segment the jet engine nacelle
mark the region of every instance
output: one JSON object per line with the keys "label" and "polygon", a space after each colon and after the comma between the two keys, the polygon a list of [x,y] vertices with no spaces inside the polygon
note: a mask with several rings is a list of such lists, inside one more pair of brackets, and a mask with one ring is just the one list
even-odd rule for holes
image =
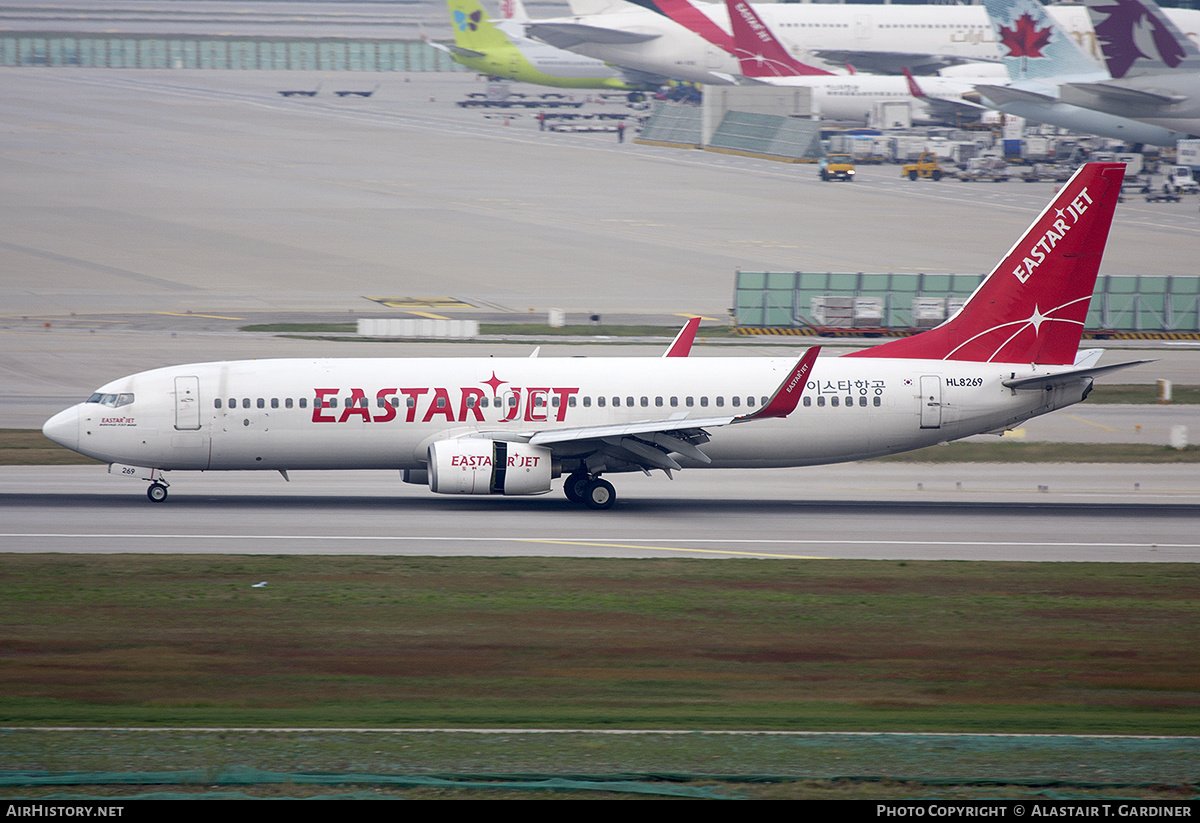
{"label": "jet engine nacelle", "polygon": [[452,494],[540,494],[550,491],[551,481],[556,474],[549,448],[520,443],[475,438],[435,441],[428,449],[428,477],[430,489],[435,493]]}

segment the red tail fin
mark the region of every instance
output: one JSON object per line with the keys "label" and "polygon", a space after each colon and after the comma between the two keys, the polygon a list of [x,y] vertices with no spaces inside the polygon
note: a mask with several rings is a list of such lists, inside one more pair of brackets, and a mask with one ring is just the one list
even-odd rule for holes
{"label": "red tail fin", "polygon": [[909,92],[914,98],[923,98],[926,96],[919,86],[908,68],[903,68],[902,72],[906,79]]}
{"label": "red tail fin", "polygon": [[757,15],[747,0],[725,0],[730,16],[734,47],[732,54],[738,58],[742,74],[750,78],[820,75],[832,75],[830,72],[801,63],[788,53]]}
{"label": "red tail fin", "polygon": [[712,44],[728,52],[733,53],[733,39],[702,12],[686,0],[629,0],[631,2],[667,17],[692,32],[699,35]]}
{"label": "red tail fin", "polygon": [[1124,174],[1124,163],[1090,163],[1082,166],[954,316],[932,330],[848,355],[858,357],[933,359],[1066,365],[1074,362]]}

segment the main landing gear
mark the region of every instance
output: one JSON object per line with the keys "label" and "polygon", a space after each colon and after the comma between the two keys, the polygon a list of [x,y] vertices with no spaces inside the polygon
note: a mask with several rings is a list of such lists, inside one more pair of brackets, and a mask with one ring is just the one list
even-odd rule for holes
{"label": "main landing gear", "polygon": [[568,476],[564,484],[564,493],[569,500],[576,503],[581,503],[594,510],[604,510],[612,507],[616,500],[615,488],[611,484],[597,476],[593,477],[583,473],[576,473]]}
{"label": "main landing gear", "polygon": [[150,501],[156,503],[164,502],[167,498],[168,494],[168,485],[161,481],[154,481],[147,489],[147,496]]}

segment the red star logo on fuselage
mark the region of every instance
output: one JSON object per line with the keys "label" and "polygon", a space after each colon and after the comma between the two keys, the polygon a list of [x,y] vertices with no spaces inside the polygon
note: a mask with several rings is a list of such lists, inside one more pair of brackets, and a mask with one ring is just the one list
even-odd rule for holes
{"label": "red star logo on fuselage", "polygon": [[492,389],[493,395],[497,394],[499,386],[508,382],[508,381],[499,380],[493,371],[490,379],[486,381],[480,381],[483,383],[490,386]]}

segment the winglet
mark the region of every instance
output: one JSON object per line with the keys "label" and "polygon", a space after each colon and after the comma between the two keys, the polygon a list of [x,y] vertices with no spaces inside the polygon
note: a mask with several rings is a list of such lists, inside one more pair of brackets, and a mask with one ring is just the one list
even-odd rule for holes
{"label": "winglet", "polygon": [[693,344],[701,319],[700,317],[691,317],[685,324],[678,333],[662,357],[687,357]]}
{"label": "winglet", "polygon": [[924,98],[926,95],[917,83],[910,70],[906,67],[901,70],[906,79],[908,88],[911,95],[916,98]]}
{"label": "winglet", "polygon": [[767,403],[756,412],[738,417],[732,422],[740,422],[757,419],[788,417],[798,404],[820,350],[821,346],[814,346],[808,349],[788,376],[780,385]]}

